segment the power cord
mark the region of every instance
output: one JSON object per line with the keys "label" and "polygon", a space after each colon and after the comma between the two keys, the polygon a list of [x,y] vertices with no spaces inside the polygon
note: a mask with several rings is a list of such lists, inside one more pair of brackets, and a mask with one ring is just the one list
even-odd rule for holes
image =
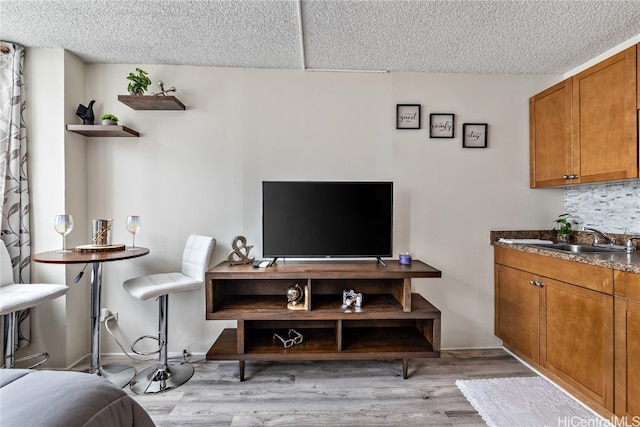
{"label": "power cord", "polygon": [[[153,356],[154,357],[139,357],[129,354],[121,344],[113,332],[110,328],[108,324],[109,320],[115,320],[114,316],[110,314],[104,321],[105,328],[125,355],[131,359],[137,361],[144,361],[157,360],[157,357]],[[182,357],[185,362],[190,362],[190,356],[186,349],[182,352]],[[200,362],[206,359],[200,359],[190,363]]]}
{"label": "power cord", "polygon": [[145,358],[138,357],[130,355],[121,344],[110,328],[108,324],[109,320],[115,320],[115,317],[113,315],[109,315],[105,320],[104,322],[105,328],[126,356],[133,360],[140,361],[145,361],[154,360],[154,358],[147,357]]}

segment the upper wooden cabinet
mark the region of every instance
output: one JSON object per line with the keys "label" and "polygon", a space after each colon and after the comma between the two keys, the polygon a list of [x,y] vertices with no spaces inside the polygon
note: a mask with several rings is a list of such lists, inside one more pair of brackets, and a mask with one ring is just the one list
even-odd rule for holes
{"label": "upper wooden cabinet", "polygon": [[572,79],[567,79],[536,95],[530,99],[530,184],[532,188],[564,185],[568,182],[566,177],[572,170],[572,162],[571,139]]}
{"label": "upper wooden cabinet", "polygon": [[583,183],[613,180],[638,177],[637,109],[636,104],[637,93],[636,78],[637,68],[636,45],[584,71],[573,77],[572,148],[580,151],[578,166],[574,160],[574,168],[579,167],[580,173],[579,182]]}
{"label": "upper wooden cabinet", "polygon": [[530,142],[531,162],[530,185],[535,188],[625,179],[638,177],[637,100],[640,96],[636,80],[638,71],[636,46],[633,46],[548,89],[530,99]]}

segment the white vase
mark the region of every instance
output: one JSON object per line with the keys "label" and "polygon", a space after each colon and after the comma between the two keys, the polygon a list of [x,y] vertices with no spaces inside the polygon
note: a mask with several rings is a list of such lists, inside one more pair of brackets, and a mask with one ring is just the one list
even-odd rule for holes
{"label": "white vase", "polygon": [[117,121],[112,120],[108,119],[103,119],[102,121],[102,125],[117,125]]}

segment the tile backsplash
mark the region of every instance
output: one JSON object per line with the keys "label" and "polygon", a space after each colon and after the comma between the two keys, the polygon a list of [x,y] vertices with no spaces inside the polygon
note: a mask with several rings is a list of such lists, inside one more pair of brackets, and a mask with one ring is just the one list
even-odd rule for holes
{"label": "tile backsplash", "polygon": [[565,189],[564,198],[565,212],[569,214],[571,219],[579,223],[574,229],[584,226],[593,227],[605,232],[627,234],[640,234],[640,181],[635,181],[569,187]]}

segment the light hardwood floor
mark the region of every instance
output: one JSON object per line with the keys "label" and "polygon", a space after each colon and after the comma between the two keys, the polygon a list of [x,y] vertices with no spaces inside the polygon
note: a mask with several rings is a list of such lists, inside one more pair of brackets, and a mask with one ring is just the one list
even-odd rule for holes
{"label": "light hardwood floor", "polygon": [[[502,349],[484,350],[443,351],[440,359],[418,359],[409,361],[409,379],[402,380],[402,365],[400,361],[304,362],[246,362],[246,382],[238,382],[238,362],[218,362],[194,361],[195,373],[191,380],[176,390],[154,395],[139,396],[126,389],[148,412],[158,426],[364,426],[485,426],[483,420],[455,385],[457,379],[535,376],[535,373]],[[140,370],[153,363],[134,362],[127,358],[104,356],[102,364],[130,363]]]}

